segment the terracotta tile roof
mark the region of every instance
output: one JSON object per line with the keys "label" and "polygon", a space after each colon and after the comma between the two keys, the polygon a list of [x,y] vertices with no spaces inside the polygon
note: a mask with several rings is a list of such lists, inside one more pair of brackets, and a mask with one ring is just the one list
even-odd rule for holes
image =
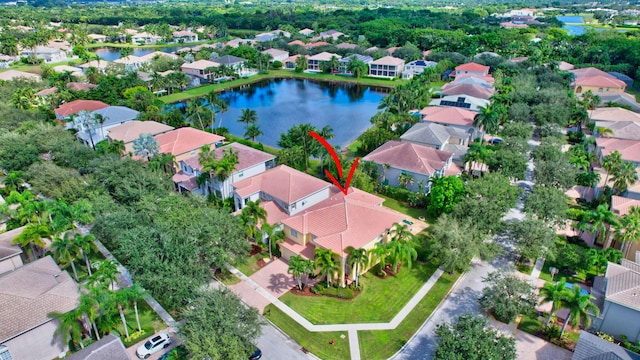
{"label": "terracotta tile roof", "polygon": [[622,197],[621,196],[613,195],[611,199],[612,204],[611,205],[611,210],[616,214],[622,216],[626,215],[632,207],[640,207],[640,200]]}
{"label": "terracotta tile roof", "polygon": [[627,121],[611,122],[596,121],[596,128],[598,127],[607,128],[613,131],[613,134],[607,135],[604,137],[612,137],[622,139],[640,140],[640,122]]}
{"label": "terracotta tile roof", "polygon": [[495,90],[471,84],[458,84],[450,83],[442,87],[441,94],[446,95],[467,95],[483,99],[488,99],[494,94]]}
{"label": "terracotta tile roof", "polygon": [[174,129],[173,127],[153,121],[142,121],[134,120],[121,125],[119,125],[109,129],[108,137],[113,140],[121,140],[126,144],[138,138],[141,134],[146,133],[153,135],[160,134]]}
{"label": "terracotta tile roof", "polygon": [[[236,171],[240,171],[265,162],[272,159],[275,159],[275,156],[239,143],[232,143],[215,149],[215,154],[217,159],[221,159],[224,155],[224,149],[231,148],[238,154],[238,164],[236,164]],[[201,170],[202,166],[199,162],[199,155],[194,155],[184,160],[185,163],[195,169]]]}
{"label": "terracotta tile roof", "polygon": [[49,312],[67,312],[78,306],[80,293],[77,285],[67,273],[60,270],[51,257],[47,256],[0,276],[0,328],[0,342],[4,342],[34,327],[50,321]]}
{"label": "terracotta tile roof", "polygon": [[404,64],[406,62],[402,59],[391,56],[386,56],[372,62],[371,63],[371,64],[382,65],[388,65],[399,66]]}
{"label": "terracotta tile roof", "polygon": [[[340,190],[328,199],[301,213],[283,221],[288,226],[304,234],[310,233],[314,235],[313,243],[323,248],[332,250],[338,254],[344,255],[343,250],[350,246],[359,248],[369,243],[388,229],[392,228],[393,224],[403,220],[404,216],[381,206],[357,200],[357,196],[361,195],[357,189],[350,189],[350,193],[345,196]],[[359,195],[351,197],[354,193]]]}
{"label": "terracotta tile roof", "polygon": [[113,334],[109,334],[81,350],[65,358],[67,360],[130,360],[133,358],[128,354],[127,350],[119,337]]}
{"label": "terracotta tile roof", "polygon": [[605,276],[607,282],[605,295],[607,300],[624,306],[630,308],[640,311],[640,272],[629,267],[624,266],[609,262]]}
{"label": "terracotta tile roof", "polygon": [[164,52],[160,51],[156,51],[139,57],[145,61],[149,61],[156,57],[157,56],[171,58],[169,59],[175,60],[179,58],[179,56],[174,54]]}
{"label": "terracotta tile roof", "polygon": [[300,255],[305,259],[312,260],[314,259],[314,252],[315,246],[310,243],[304,246],[289,239],[285,239],[280,245],[294,253]]}
{"label": "terracotta tile roof", "polygon": [[45,96],[49,95],[54,94],[57,92],[58,88],[56,87],[52,87],[40,91],[34,94],[36,96]]}
{"label": "terracotta tile roof", "polygon": [[171,34],[175,37],[192,36],[197,35],[197,34],[190,31],[184,30],[180,31],[173,32],[173,34]]}
{"label": "terracotta tile roof", "polygon": [[564,71],[570,70],[574,69],[574,65],[570,63],[563,61],[559,61],[558,64],[558,69]]}
{"label": "terracotta tile roof", "polygon": [[104,60],[93,60],[86,63],[77,66],[83,69],[86,69],[90,67],[94,67],[98,69],[105,69],[111,62]]}
{"label": "terracotta tile roof", "polygon": [[73,115],[79,112],[84,110],[89,111],[93,111],[105,108],[110,105],[100,101],[90,100],[76,100],[71,102],[64,104],[54,110],[56,114],[65,117]]}
{"label": "terracotta tile roof", "polygon": [[285,211],[273,201],[263,201],[260,203],[260,207],[266,210],[267,214],[267,218],[266,220],[268,224],[279,224],[285,219],[289,217],[289,214]]}
{"label": "terracotta tile roof", "polygon": [[460,74],[455,76],[456,81],[461,79],[468,78],[473,78],[480,79],[489,84],[493,85],[495,81],[495,80],[491,74],[485,75],[487,76],[479,76],[475,74]]}
{"label": "terracotta tile roof", "polygon": [[295,45],[306,46],[306,44],[300,40],[295,40],[290,42],[287,44],[291,46]]}
{"label": "terracotta tile roof", "polygon": [[122,64],[126,65],[135,64],[140,64],[145,62],[146,60],[144,58],[132,55],[128,55],[128,56],[114,60],[113,62]]}
{"label": "terracotta tile roof", "polygon": [[329,187],[329,183],[284,165],[280,165],[263,173],[233,184],[236,192],[242,197],[262,191],[288,204]]}
{"label": "terracotta tile roof", "polygon": [[155,137],[160,148],[160,152],[166,154],[172,154],[176,156],[192,151],[196,150],[206,144],[213,145],[218,142],[224,140],[224,137],[189,127],[184,127],[169,131],[165,133],[156,135]]}
{"label": "terracotta tile roof", "polygon": [[571,198],[576,199],[580,199],[578,198],[585,199],[586,201],[590,201],[593,200],[594,196],[594,191],[593,187],[589,187],[585,186],[575,185],[570,189],[565,192],[565,196],[566,195]]}
{"label": "terracotta tile roof", "polygon": [[70,82],[65,85],[70,89],[76,91],[84,91],[86,92],[90,90],[98,87],[99,86],[94,84],[88,83],[74,82]]}
{"label": "terracotta tile roof", "polygon": [[455,68],[456,71],[466,71],[482,73],[488,72],[490,69],[490,67],[475,63],[476,62],[471,62],[464,64],[460,65]]}
{"label": "terracotta tile roof", "polygon": [[420,110],[420,115],[423,116],[423,121],[429,121],[454,125],[473,126],[473,123],[476,113],[468,110],[454,107],[446,107],[430,106]]}
{"label": "terracotta tile roof", "polygon": [[339,59],[343,58],[340,55],[332,53],[326,52],[321,52],[321,53],[311,56],[307,59],[311,60],[326,61],[332,60],[330,59],[333,57],[337,57],[335,58]]}
{"label": "terracotta tile roof", "polygon": [[613,78],[602,76],[590,76],[588,77],[580,77],[575,80],[575,85],[584,86],[604,87],[615,88],[619,88],[623,89],[627,86],[623,81]]}
{"label": "terracotta tile roof", "polygon": [[623,160],[630,161],[638,163],[640,162],[640,141],[636,140],[619,139],[611,138],[596,138],[596,142],[597,146],[601,149],[603,156],[605,156],[617,150],[620,153]]}
{"label": "terracotta tile roof", "polygon": [[190,191],[192,191],[198,188],[197,180],[195,175],[189,175],[181,171],[180,171],[172,176],[172,181],[177,184],[180,184],[185,188]]}
{"label": "terracotta tile roof", "polygon": [[387,164],[397,169],[404,170],[419,174],[433,175],[437,170],[444,169],[448,160],[452,157],[453,153],[438,150],[428,147],[411,143],[403,142],[393,140],[387,142],[372,152],[365,156],[362,160],[375,162],[379,164]]}
{"label": "terracotta tile roof", "polygon": [[212,61],[206,60],[199,60],[191,63],[185,63],[181,65],[181,69],[188,69],[205,70],[206,68],[213,67],[219,67],[220,65],[221,64]]}
{"label": "terracotta tile roof", "polygon": [[0,72],[0,80],[8,81],[12,81],[18,79],[24,79],[34,81],[38,81],[38,82],[42,80],[40,76],[36,74],[11,69],[9,70]]}
{"label": "terracotta tile roof", "polygon": [[312,43],[306,44],[307,47],[312,47],[310,48],[316,47],[328,45],[331,45],[328,42],[320,41],[316,42],[314,42]]}
{"label": "terracotta tile roof", "polygon": [[607,121],[611,122],[626,121],[631,121],[640,123],[640,114],[634,112],[623,108],[615,107],[607,107],[603,108],[599,108],[592,110],[590,116],[592,121]]}
{"label": "terracotta tile roof", "polygon": [[589,67],[587,68],[583,68],[579,69],[569,70],[569,72],[573,73],[576,79],[585,77],[600,76],[607,77],[613,79],[617,79],[612,75],[608,74],[608,73],[593,67]]}

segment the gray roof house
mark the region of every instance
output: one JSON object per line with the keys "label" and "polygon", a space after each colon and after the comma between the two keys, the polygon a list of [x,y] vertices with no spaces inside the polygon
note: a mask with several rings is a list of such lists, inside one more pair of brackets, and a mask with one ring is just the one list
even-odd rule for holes
{"label": "gray roof house", "polygon": [[629,88],[633,86],[634,81],[632,78],[625,74],[617,72],[609,72],[607,73],[613,76],[617,79],[623,81],[627,86],[627,88]]}
{"label": "gray roof house", "polygon": [[414,125],[400,137],[401,142],[408,142],[433,148],[437,150],[441,150],[453,153],[453,161],[460,163],[467,151],[467,147],[470,135],[463,129],[455,127],[443,125],[431,122],[419,122]]}
{"label": "gray roof house", "polygon": [[435,99],[430,102],[430,106],[438,106],[455,107],[465,109],[467,109],[471,111],[478,112],[480,107],[485,107],[491,104],[489,100],[482,99],[471,96],[463,95],[449,95],[443,97],[439,99]]}
{"label": "gray roof house", "polygon": [[341,74],[351,74],[351,71],[349,69],[349,64],[353,58],[354,59],[359,60],[367,64],[371,63],[374,59],[370,56],[363,55],[357,54],[353,54],[340,59],[339,60],[340,64],[338,68],[338,73]]}
{"label": "gray roof house", "polygon": [[236,68],[237,69],[243,67],[243,66],[247,60],[242,58],[230,55],[226,55],[212,60],[213,62],[230,67]]}
{"label": "gray roof house", "polygon": [[67,345],[62,343],[60,337],[54,337],[54,333],[58,327],[58,322],[48,315],[53,312],[65,313],[76,308],[79,303],[80,292],[78,286],[68,273],[60,269],[49,255],[14,270],[0,275],[0,343],[6,347],[12,360],[48,360],[56,358],[68,350]]}
{"label": "gray roof house", "polygon": [[609,334],[617,338],[621,335],[625,335],[632,343],[640,340],[640,264],[623,258],[621,265],[609,262],[604,278],[600,276],[595,278],[591,293],[596,299],[596,304],[600,309],[600,315],[593,318],[591,329]]}
{"label": "gray roof house", "polygon": [[120,338],[112,334],[109,334],[98,341],[93,343],[80,351],[73,354],[65,359],[69,360],[130,360],[132,359]]}
{"label": "gray roof house", "polygon": [[579,339],[571,359],[574,360],[640,360],[640,355],[632,352],[620,346],[603,339],[586,331],[581,331]]}
{"label": "gray roof house", "polygon": [[[138,111],[122,106],[111,106],[97,110],[91,112],[92,115],[96,115],[96,123],[90,126],[88,126],[74,122],[70,122],[77,131],[76,136],[87,146],[92,146],[91,141],[95,144],[106,139],[108,132],[107,130],[114,127],[137,119],[140,113]],[[99,118],[102,117],[103,121],[101,124]],[[89,133],[89,128],[91,128],[91,136]]]}
{"label": "gray roof house", "polygon": [[601,100],[600,106],[605,106],[609,102],[616,103],[624,105],[629,106],[632,111],[636,112],[640,112],[640,105],[636,101],[635,96],[625,92],[616,92],[614,93],[608,93],[598,94]]}

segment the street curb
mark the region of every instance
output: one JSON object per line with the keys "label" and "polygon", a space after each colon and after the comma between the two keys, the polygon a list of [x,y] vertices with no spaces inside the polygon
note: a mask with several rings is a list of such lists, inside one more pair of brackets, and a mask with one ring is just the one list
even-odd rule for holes
{"label": "street curb", "polygon": [[461,274],[451,287],[445,296],[441,300],[425,321],[423,323],[405,343],[395,354],[391,356],[388,360],[392,360],[398,356],[407,346],[410,343],[415,339],[422,328],[429,322],[436,312],[437,309],[439,308],[446,298],[448,298],[451,293],[456,287],[459,282],[468,274],[468,271]]}

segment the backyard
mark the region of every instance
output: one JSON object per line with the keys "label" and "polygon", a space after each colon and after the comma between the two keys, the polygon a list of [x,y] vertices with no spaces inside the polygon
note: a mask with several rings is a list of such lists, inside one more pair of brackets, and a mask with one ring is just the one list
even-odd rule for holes
{"label": "backyard", "polygon": [[436,270],[437,266],[430,264],[414,263],[412,268],[402,267],[398,274],[394,276],[388,276],[383,279],[378,277],[371,271],[363,275],[360,281],[363,287],[362,292],[354,299],[347,301],[331,297],[319,296],[312,297],[295,295],[291,293],[284,294],[280,300],[314,324],[333,324],[356,323],[389,322],[423,285]]}

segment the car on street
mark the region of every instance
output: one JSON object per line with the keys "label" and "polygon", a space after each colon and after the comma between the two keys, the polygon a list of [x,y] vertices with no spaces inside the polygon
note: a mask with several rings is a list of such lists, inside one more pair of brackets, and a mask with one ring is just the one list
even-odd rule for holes
{"label": "car on street", "polygon": [[147,359],[151,355],[159,351],[164,348],[167,348],[171,343],[169,335],[165,333],[161,333],[146,341],[144,344],[140,345],[136,351],[137,357],[141,359]]}
{"label": "car on street", "polygon": [[261,358],[262,356],[262,351],[258,348],[256,348],[256,349],[249,359],[250,360],[257,360]]}

